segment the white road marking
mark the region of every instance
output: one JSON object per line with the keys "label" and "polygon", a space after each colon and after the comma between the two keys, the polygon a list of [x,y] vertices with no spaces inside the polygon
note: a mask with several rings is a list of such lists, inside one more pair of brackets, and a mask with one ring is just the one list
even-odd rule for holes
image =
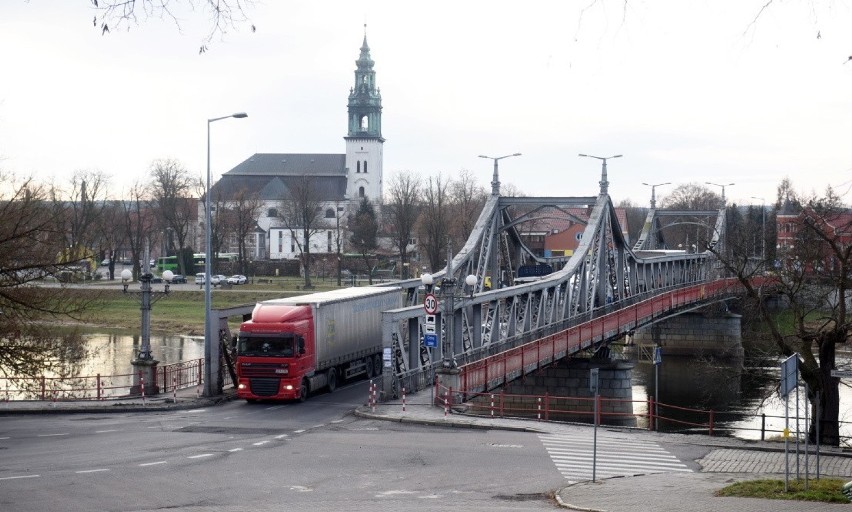
{"label": "white road marking", "polygon": [[143,463],[139,464],[140,467],[143,467],[157,465],[165,464],[168,462],[166,461],[155,461],[157,462]]}
{"label": "white road marking", "polygon": [[92,473],[100,472],[104,472],[111,471],[108,469],[94,469],[90,470],[86,470],[76,471],[75,473],[79,474]]}
{"label": "white road marking", "polygon": [[186,457],[189,459],[194,459],[208,457],[215,455],[211,453],[205,453],[207,454],[202,454]]}
{"label": "white road marking", "polygon": [[193,413],[206,412],[206,409],[195,409],[186,411],[188,413]]}
{"label": "white road marking", "polygon": [[111,429],[109,430],[102,430],[94,432],[96,433],[96,434],[113,432],[117,432],[119,430],[115,429]]}
{"label": "white road marking", "polygon": [[310,428],[321,428],[325,426],[325,424],[318,424],[320,425],[315,425],[312,427]]}
{"label": "white road marking", "polygon": [[10,437],[0,437],[0,440],[6,440],[10,439]]}
{"label": "white road marking", "polygon": [[254,443],[253,442],[253,446],[260,446],[268,443],[270,441],[266,440],[258,442]]}
{"label": "white road marking", "polygon": [[345,420],[334,420],[330,422],[333,424],[340,423],[341,423]]}
{"label": "white road marking", "polygon": [[301,429],[300,430],[296,430],[293,432],[297,434],[305,432],[305,429]]}
{"label": "white road marking", "polygon": [[47,437],[66,436],[71,434],[69,433],[57,433],[55,434],[40,434],[36,437]]}
{"label": "white road marking", "polygon": [[279,409],[285,406],[283,405],[278,405],[274,406],[266,407],[265,410],[274,410]]}
{"label": "white road marking", "polygon": [[39,475],[25,475],[21,476],[3,477],[0,477],[0,480],[10,480],[19,479],[34,478],[38,478],[41,476]]}
{"label": "white road marking", "polygon": [[288,434],[283,434],[276,436],[275,439],[279,439],[288,437]]}
{"label": "white road marking", "polygon": [[230,452],[236,452],[241,451],[244,449],[242,448],[236,448],[228,450]]}

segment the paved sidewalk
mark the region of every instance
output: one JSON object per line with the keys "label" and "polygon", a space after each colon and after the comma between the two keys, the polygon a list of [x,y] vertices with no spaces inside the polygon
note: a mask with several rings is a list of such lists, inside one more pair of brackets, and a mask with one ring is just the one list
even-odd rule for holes
{"label": "paved sidewalk", "polygon": [[[705,456],[695,462],[701,467],[700,472],[669,472],[612,478],[600,478],[594,483],[589,481],[572,484],[566,479],[566,486],[556,491],[556,499],[564,507],[571,510],[611,512],[658,512],[675,511],[708,512],[712,511],[783,512],[851,510],[851,504],[829,504],[775,500],[715,497],[714,492],[733,482],[762,478],[784,479],[784,447],[778,443],[739,440],[733,438],[698,435],[665,434],[629,428],[630,438],[640,442],[693,445],[709,448]],[[423,390],[404,406],[400,400],[355,408],[355,415],[380,420],[474,429],[499,429],[535,432],[543,434],[567,434],[592,429],[589,425],[553,423],[522,419],[469,416],[460,411],[448,411],[428,405],[429,390]],[[208,407],[233,398],[233,391],[229,390],[221,397],[210,398],[200,397],[195,387],[178,391],[176,398],[173,394],[163,394],[147,399],[131,398],[97,401],[24,401],[0,402],[0,416],[10,414],[46,414],[50,413],[156,411]],[[821,474],[852,481],[852,454],[836,448],[823,448],[820,462]],[[811,477],[816,472],[811,458]]]}

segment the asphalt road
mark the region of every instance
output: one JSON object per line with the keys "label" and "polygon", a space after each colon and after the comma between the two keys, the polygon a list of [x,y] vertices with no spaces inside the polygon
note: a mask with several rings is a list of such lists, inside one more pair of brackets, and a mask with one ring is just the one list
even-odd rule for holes
{"label": "asphalt road", "polygon": [[248,403],[237,401],[206,409],[149,413],[93,413],[3,417],[0,421],[0,509],[5,512],[34,511],[142,511],[167,509],[182,511],[326,510],[415,511],[426,510],[511,511],[555,510],[557,506],[547,494],[567,484],[538,435],[532,433],[423,426],[357,418],[351,413],[367,396],[367,382],[361,381],[301,403]]}

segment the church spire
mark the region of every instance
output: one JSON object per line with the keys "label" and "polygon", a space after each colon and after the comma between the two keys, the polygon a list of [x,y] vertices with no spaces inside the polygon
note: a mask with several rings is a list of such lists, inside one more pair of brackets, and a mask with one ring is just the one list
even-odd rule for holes
{"label": "church spire", "polygon": [[377,87],[373,61],[370,55],[370,49],[368,44],[365,23],[364,28],[364,37],[359,57],[356,61],[355,80],[354,87],[350,89],[348,104],[349,120],[348,137],[373,138],[381,139],[381,96],[380,91]]}

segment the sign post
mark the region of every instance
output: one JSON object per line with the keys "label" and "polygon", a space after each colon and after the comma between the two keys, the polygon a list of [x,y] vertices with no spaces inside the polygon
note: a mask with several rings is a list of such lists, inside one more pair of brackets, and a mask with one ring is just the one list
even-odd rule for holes
{"label": "sign post", "polygon": [[785,445],[785,482],[784,491],[788,493],[789,479],[789,437],[790,433],[789,426],[789,394],[792,390],[797,389],[799,360],[798,353],[794,353],[781,363],[781,378],[779,392],[785,400],[785,427],[784,431]]}
{"label": "sign post", "polygon": [[592,392],[594,401],[593,412],[594,433],[593,436],[593,456],[592,481],[596,482],[596,446],[598,422],[598,401],[599,379],[599,368],[592,368],[590,371],[590,391]]}
{"label": "sign post", "polygon": [[662,353],[661,346],[656,346],[654,352],[654,357],[653,361],[655,372],[655,401],[654,422],[655,430],[659,430],[659,369],[662,362]]}

